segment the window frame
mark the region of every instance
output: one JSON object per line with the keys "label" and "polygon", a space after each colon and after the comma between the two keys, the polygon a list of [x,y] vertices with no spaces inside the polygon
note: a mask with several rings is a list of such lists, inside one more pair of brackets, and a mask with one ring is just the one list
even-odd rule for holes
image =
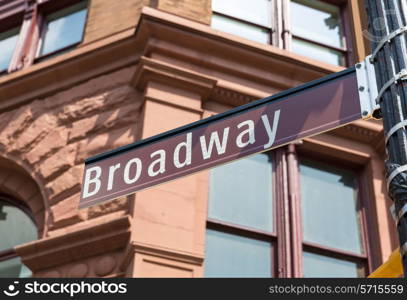
{"label": "window frame", "polygon": [[291,28],[290,12],[291,0],[273,0],[270,13],[272,17],[272,24],[271,28],[253,23],[215,10],[212,10],[212,15],[218,15],[224,17],[266,30],[269,32],[269,45],[275,46],[286,50],[291,51],[293,38],[341,53],[345,64],[339,66],[346,67],[355,64],[355,59],[353,53],[353,46],[354,34],[349,19],[350,9],[349,0],[319,0],[339,7],[340,11],[340,16],[343,32],[343,37],[344,47],[337,47],[323,43],[318,41],[314,41],[310,39],[294,35]]}
{"label": "window frame", "polygon": [[[276,171],[275,158],[275,151],[271,151],[269,152],[265,152],[264,154],[268,155],[272,163],[272,194],[272,199],[270,199],[272,202],[273,224],[273,231],[271,232],[250,227],[236,224],[212,218],[210,218],[208,214],[206,224],[206,229],[209,229],[217,231],[254,239],[267,242],[272,246],[270,253],[270,258],[273,266],[270,266],[272,277],[276,277],[278,273],[278,255],[278,232],[276,204],[275,189],[274,187],[276,183],[276,176],[274,176]],[[210,186],[208,183],[208,205],[209,203],[209,192]]]}
{"label": "window frame", "polygon": [[[358,264],[358,275],[363,277],[372,272],[374,267],[374,263],[378,261],[378,251],[373,251],[373,247],[377,250],[373,235],[377,233],[378,223],[374,218],[374,208],[369,205],[368,189],[366,179],[367,171],[363,162],[356,163],[348,159],[345,153],[331,153],[328,147],[310,143],[297,142],[268,152],[272,159],[273,173],[272,172],[273,188],[272,194],[274,225],[273,233],[254,229],[218,220],[212,219],[207,215],[206,228],[257,239],[269,241],[273,246],[271,253],[272,269],[272,276],[282,278],[303,277],[303,251],[352,262]],[[327,164],[350,170],[355,173],[358,192],[358,217],[360,224],[360,233],[363,252],[362,254],[321,245],[303,240],[299,163],[301,156],[305,159],[315,159]]]}
{"label": "window frame", "polygon": [[[35,48],[35,54],[34,63],[38,63],[56,55],[63,53],[72,49],[83,43],[84,37],[85,32],[88,19],[89,4],[90,0],[65,0],[58,2],[48,0],[47,5],[41,6],[40,9],[40,20],[41,18],[39,33]],[[59,49],[46,54],[41,54],[41,50],[45,39],[48,24],[46,20],[47,16],[51,14],[70,7],[82,2],[86,2],[85,7],[86,5],[87,14],[86,14],[84,26],[82,30],[82,35],[80,41]]]}
{"label": "window frame", "polygon": [[0,76],[10,73],[15,67],[16,62],[19,58],[18,48],[20,48],[23,42],[24,38],[22,34],[24,19],[24,9],[21,7],[16,7],[9,15],[5,15],[2,19],[0,14],[0,34],[19,27],[19,35],[8,66],[6,69],[0,69]]}
{"label": "window frame", "polygon": [[[353,36],[351,28],[349,22],[349,5],[347,0],[318,0],[320,1],[337,6],[340,10],[340,20],[343,27],[343,37],[344,47],[337,47],[330,45],[317,41],[295,35],[292,33],[291,26],[291,22],[288,22],[290,27],[286,30],[290,33],[290,37],[289,48],[291,51],[291,45],[293,38],[322,47],[326,48],[342,53],[344,58],[344,67],[354,64],[354,59],[352,59],[353,47]],[[288,0],[288,10],[290,10],[290,5],[292,0]],[[290,14],[290,12],[287,13]]]}
{"label": "window frame", "polygon": [[[296,145],[294,150],[296,157],[295,162],[296,174],[292,174],[297,182],[297,188],[293,192],[298,195],[298,200],[295,204],[297,210],[301,211],[300,173],[299,171],[300,157],[317,161],[354,172],[356,179],[356,187],[358,191],[358,216],[360,224],[360,231],[362,247],[364,251],[363,254],[339,249],[310,242],[304,241],[302,237],[302,214],[301,212],[299,226],[297,226],[296,231],[301,230],[301,234],[296,236],[301,236],[301,260],[296,266],[299,270],[302,278],[303,274],[303,269],[302,258],[304,249],[309,249],[311,253],[319,254],[357,263],[364,262],[364,270],[365,276],[369,274],[373,271],[373,263],[377,258],[372,255],[372,250],[374,245],[372,242],[371,235],[367,232],[376,232],[377,225],[377,221],[369,222],[370,226],[368,226],[368,222],[369,216],[373,216],[374,210],[369,204],[366,183],[365,179],[367,171],[363,162],[356,163],[348,160],[345,153],[339,152],[334,154],[329,151],[330,148],[322,145],[307,144]],[[373,252],[378,253],[378,251]]]}
{"label": "window frame", "polygon": [[[336,160],[332,160],[322,157],[310,157],[310,155],[301,154],[298,156],[304,156],[300,159],[309,160],[318,160],[325,164],[354,172],[355,178],[355,183],[357,191],[357,212],[360,228],[360,234],[362,253],[358,253],[328,246],[312,242],[309,242],[302,239],[302,252],[306,252],[335,258],[355,263],[359,265],[363,264],[365,276],[369,274],[369,263],[368,242],[366,239],[367,235],[366,232],[367,226],[365,214],[361,208],[364,206],[365,199],[360,192],[361,186],[361,171],[357,168],[353,168],[349,166],[345,166]],[[300,173],[298,169],[298,175],[300,178]],[[300,203],[301,201],[301,194],[299,190],[300,196]],[[299,185],[301,189],[301,182]]]}
{"label": "window frame", "polygon": [[[0,70],[0,76],[6,75],[19,70],[27,68],[34,64],[46,59],[43,57],[37,58],[38,45],[40,40],[45,19],[45,15],[52,13],[83,1],[86,1],[87,13],[82,34],[82,40],[74,45],[68,46],[72,49],[83,43],[84,35],[88,21],[90,0],[41,0],[25,1],[21,0],[14,3],[2,4],[0,8],[0,32],[3,32],[14,27],[20,27],[20,32],[17,44],[13,53],[12,59],[7,70]],[[68,47],[51,53],[54,55],[65,52]],[[48,59],[51,55],[47,55]]]}

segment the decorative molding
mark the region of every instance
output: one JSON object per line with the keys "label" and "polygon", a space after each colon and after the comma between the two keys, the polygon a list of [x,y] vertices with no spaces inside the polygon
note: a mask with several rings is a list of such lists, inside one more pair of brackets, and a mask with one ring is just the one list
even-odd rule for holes
{"label": "decorative molding", "polygon": [[76,231],[53,237],[35,241],[19,246],[15,247],[16,252],[21,258],[24,264],[30,268],[34,273],[55,266],[61,265],[111,251],[127,247],[130,236],[130,220],[129,216],[124,216],[116,219],[105,221],[101,218],[100,223]]}
{"label": "decorative molding", "polygon": [[217,80],[228,81],[243,80],[235,86],[242,87],[253,85],[248,89],[268,94],[272,90],[280,90],[295,86],[341,69],[330,65],[319,63],[269,45],[263,45],[221,33],[205,25],[150,8],[144,7],[136,30],[132,28],[101,40],[85,45],[70,52],[33,65],[25,69],[0,77],[0,87],[2,91],[0,99],[0,110],[16,106],[34,99],[46,97],[59,90],[68,88],[90,79],[136,63],[142,56],[154,58],[155,63],[148,62],[144,59],[138,70],[141,76],[135,75],[136,84],[142,89],[143,83],[142,77],[157,76],[162,80],[179,79],[187,89],[190,83],[193,89],[200,88],[204,96]]}
{"label": "decorative molding", "polygon": [[246,104],[256,100],[260,98],[253,96],[249,95],[230,89],[222,87],[217,86],[213,91],[210,97],[211,100],[224,104],[234,106],[238,106]]}
{"label": "decorative molding", "polygon": [[217,80],[213,78],[176,66],[167,63],[142,56],[139,61],[139,63],[132,81],[132,84],[143,92],[149,82],[153,81],[165,84],[185,90],[187,90],[198,93],[201,96],[202,100],[206,100],[216,84]]}
{"label": "decorative molding", "polygon": [[345,126],[336,129],[330,132],[332,134],[343,137],[360,142],[368,144],[376,151],[381,152],[381,144],[378,142],[384,137],[383,130],[383,126],[376,121],[373,124],[372,121],[367,121],[359,120]]}
{"label": "decorative molding", "polygon": [[128,266],[134,259],[135,254],[140,253],[162,258],[200,266],[203,264],[204,258],[205,257],[201,254],[181,251],[157,246],[133,241],[128,246],[123,257],[123,259],[120,265],[120,270],[125,271]]}

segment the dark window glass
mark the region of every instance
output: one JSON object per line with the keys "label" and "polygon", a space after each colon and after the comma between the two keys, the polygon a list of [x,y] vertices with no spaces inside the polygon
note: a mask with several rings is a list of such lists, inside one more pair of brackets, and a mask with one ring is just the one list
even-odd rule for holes
{"label": "dark window glass", "polygon": [[7,70],[11,61],[18,40],[20,28],[16,28],[0,33],[0,72],[5,71]]}
{"label": "dark window glass", "polygon": [[11,277],[20,278],[27,278],[32,276],[32,272],[26,266],[22,264],[21,260],[18,256],[14,258],[3,261],[0,261],[0,278],[13,278]]}
{"label": "dark window glass", "polygon": [[271,277],[271,267],[272,269],[271,254],[272,248],[271,243],[241,236],[208,229],[206,233],[205,275],[207,277]]}
{"label": "dark window glass", "polygon": [[211,171],[210,180],[209,208],[208,217],[214,219],[265,231],[272,232],[273,228],[272,184],[272,166],[270,156],[266,154],[259,154],[215,168]]}
{"label": "dark window glass", "polygon": [[314,161],[306,160],[302,160],[300,166],[303,231],[304,241],[315,243],[326,246],[360,254],[364,253],[362,245],[360,223],[358,209],[358,193],[355,174],[346,170],[334,167]]}
{"label": "dark window glass", "polygon": [[79,43],[82,39],[87,12],[87,2],[85,1],[46,16],[46,26],[43,33],[43,39],[39,55],[41,56],[46,55]]}

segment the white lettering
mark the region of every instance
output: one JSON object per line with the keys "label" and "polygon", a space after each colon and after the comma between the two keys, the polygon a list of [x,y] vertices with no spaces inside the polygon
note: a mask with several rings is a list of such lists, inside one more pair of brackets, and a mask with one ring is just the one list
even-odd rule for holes
{"label": "white lettering", "polygon": [[[139,178],[141,174],[142,168],[142,163],[140,159],[139,158],[136,158],[129,160],[126,165],[124,171],[124,180],[126,184],[131,184],[136,182]],[[133,164],[136,164],[136,173],[133,178],[130,178],[130,169]]]}
{"label": "white lettering", "polygon": [[[177,168],[181,168],[187,165],[191,165],[192,149],[192,133],[188,133],[185,142],[182,142],[177,145],[174,151],[174,164]],[[180,162],[180,156],[179,158],[181,148],[185,148],[186,154],[184,162]]]}
{"label": "white lettering", "polygon": [[278,110],[274,112],[273,127],[272,129],[271,129],[269,121],[267,115],[262,115],[261,118],[263,122],[265,128],[269,139],[268,143],[264,145],[264,149],[266,149],[272,146],[275,140],[279,119],[280,114],[280,110]]}
{"label": "white lettering", "polygon": [[[236,139],[236,143],[239,148],[241,148],[245,147],[250,144],[254,144],[255,143],[255,139],[254,122],[251,120],[247,120],[237,125],[238,130],[239,129],[243,126],[247,125],[249,127],[248,128],[244,130],[238,135]],[[245,135],[248,134],[248,140],[245,142],[243,142],[243,136]]]}
{"label": "white lettering", "polygon": [[120,163],[117,164],[109,167],[109,169],[108,184],[107,189],[108,191],[112,189],[114,180],[114,174],[117,169],[120,168]]}
{"label": "white lettering", "polygon": [[[158,150],[154,152],[149,156],[152,158],[157,155],[161,156],[151,163],[148,169],[148,175],[151,177],[157,176],[158,174],[166,172],[165,171],[165,166],[166,152],[163,150]],[[156,171],[154,171],[154,167],[158,164],[159,164],[159,169]]]}
{"label": "white lettering", "polygon": [[200,136],[200,141],[202,153],[204,159],[208,159],[210,158],[212,154],[213,144],[215,143],[218,154],[219,155],[224,154],[226,150],[227,143],[229,130],[229,127],[228,127],[224,129],[223,136],[222,145],[219,139],[218,132],[216,131],[211,133],[209,144],[207,148],[205,136]]}
{"label": "white lettering", "polygon": [[[96,166],[86,170],[85,174],[84,185],[83,198],[86,198],[94,195],[97,194],[101,186],[100,175],[101,177],[102,170],[100,167]],[[93,191],[89,191],[90,184],[94,184],[95,186]],[[94,173],[95,174],[93,178],[92,177],[92,173]]]}

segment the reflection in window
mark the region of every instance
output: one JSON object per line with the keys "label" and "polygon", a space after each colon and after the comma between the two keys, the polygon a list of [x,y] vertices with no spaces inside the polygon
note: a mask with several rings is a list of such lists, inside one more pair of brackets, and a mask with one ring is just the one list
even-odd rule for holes
{"label": "reflection in window", "polygon": [[210,176],[210,196],[208,217],[214,219],[261,230],[272,232],[273,228],[272,189],[272,166],[269,155],[265,154],[260,154],[236,161],[213,169]]}
{"label": "reflection in window", "polygon": [[273,266],[272,257],[273,246],[276,240],[273,224],[272,171],[271,155],[267,154],[259,154],[212,169],[210,176],[208,218],[208,226],[206,237],[205,276],[210,277],[270,277],[274,275],[272,271]]}
{"label": "reflection in window", "polygon": [[363,267],[366,257],[363,244],[359,211],[359,200],[356,174],[345,169],[310,160],[301,160],[300,165],[301,202],[303,229],[303,271],[305,277],[352,277],[365,276]]}
{"label": "reflection in window", "polygon": [[360,254],[363,253],[358,208],[358,199],[355,175],[351,172],[323,164],[313,161],[303,160],[300,166],[303,230],[304,240],[326,246]]}
{"label": "reflection in window", "polygon": [[329,63],[339,65],[345,65],[344,57],[345,47],[343,31],[343,26],[341,22],[340,7],[317,0],[292,0],[290,9],[291,13],[292,33],[293,37],[292,48],[293,52]]}
{"label": "reflection in window", "polygon": [[20,28],[19,27],[3,32],[0,33],[0,72],[6,71],[8,68],[10,63],[18,40]]}
{"label": "reflection in window", "polygon": [[[29,242],[33,240],[37,239],[37,229],[34,223],[24,210],[8,201],[0,199],[0,253],[12,249],[14,246]],[[23,265],[18,257],[14,257],[10,259],[3,259],[0,254],[0,277],[27,277],[31,276],[30,271]]]}
{"label": "reflection in window", "polygon": [[304,277],[320,277],[318,278],[334,277],[338,278],[343,277],[351,278],[363,276],[364,274],[362,273],[358,264],[354,262],[330,257],[307,252],[304,252],[303,261]]}
{"label": "reflection in window", "polygon": [[47,55],[77,44],[77,43],[81,42],[85,24],[87,12],[87,1],[85,1],[48,15],[46,17],[46,22],[42,36],[43,39],[39,54],[39,56]]}
{"label": "reflection in window", "polygon": [[271,277],[271,252],[272,248],[271,244],[267,242],[213,230],[208,229],[206,235],[205,273],[205,277]]}
{"label": "reflection in window", "polygon": [[298,54],[314,59],[318,60],[335,65],[344,65],[345,63],[343,54],[339,51],[327,48],[299,39],[293,38],[292,43],[292,51]]}
{"label": "reflection in window", "polygon": [[253,0],[249,1],[245,0],[212,0],[212,7],[213,12],[212,19],[212,28],[243,37],[250,40],[262,43],[270,43],[270,37],[272,25],[272,0]]}
{"label": "reflection in window", "polygon": [[212,18],[212,28],[221,30],[221,31],[240,36],[250,40],[266,44],[269,43],[270,35],[268,30],[263,28],[259,28],[241,21],[233,19],[220,15],[215,14]]}

